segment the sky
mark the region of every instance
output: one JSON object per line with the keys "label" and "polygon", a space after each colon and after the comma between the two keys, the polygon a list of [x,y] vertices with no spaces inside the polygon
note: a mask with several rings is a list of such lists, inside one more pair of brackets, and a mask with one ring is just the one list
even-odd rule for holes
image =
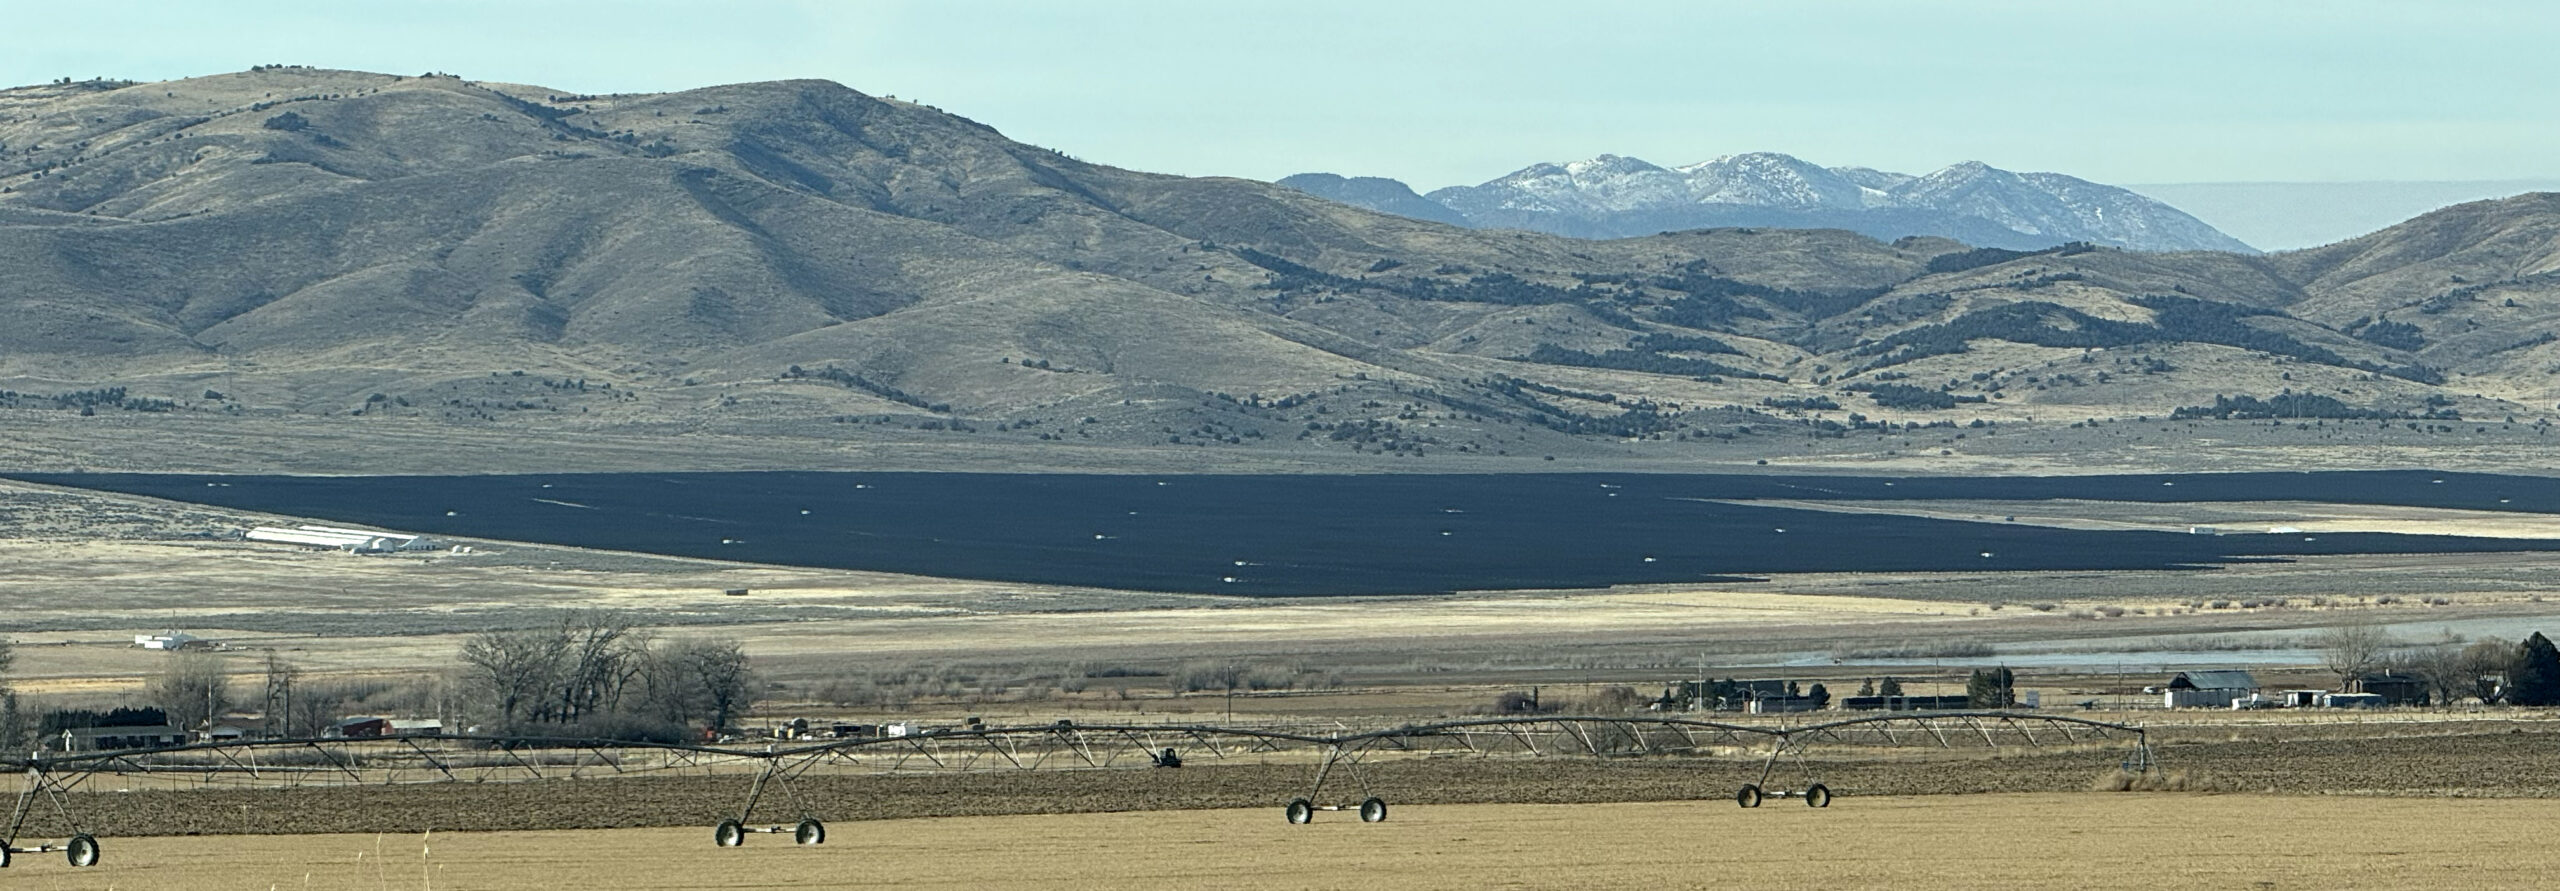
{"label": "sky", "polygon": [[1924,172],[1965,159],[2120,183],[2560,179],[2560,5],[2545,0],[2410,2],[1821,2],[1540,3],[1508,0],[1359,2],[1010,2],[423,0],[395,4],[269,0],[129,0],[107,5],[12,1],[0,39],[0,83],[31,84],[68,76],[161,80],[282,63],[535,84],[578,93],[655,92],[742,81],[816,77],[936,106],[1085,159],[1149,171],[1271,179],[1306,170],[1397,177],[1421,189],[1480,182],[1529,164],[1615,153],[1676,165],[1743,151],[1780,151],[1821,163]]}

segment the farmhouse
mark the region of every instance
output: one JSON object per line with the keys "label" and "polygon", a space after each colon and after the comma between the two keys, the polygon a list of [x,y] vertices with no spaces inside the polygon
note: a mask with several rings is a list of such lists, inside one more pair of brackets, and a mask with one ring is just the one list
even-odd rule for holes
{"label": "farmhouse", "polygon": [[189,735],[185,730],[168,724],[146,725],[81,727],[63,729],[58,738],[46,741],[66,752],[76,752],[152,748],[185,744]]}
{"label": "farmhouse", "polygon": [[390,735],[403,737],[416,736],[437,736],[443,733],[443,722],[438,719],[393,718],[389,722]]}
{"label": "farmhouse", "polygon": [[2358,680],[2354,691],[2379,696],[2385,705],[2427,705],[2430,699],[2427,682],[2423,679],[2412,675],[2386,671],[2366,675]]}
{"label": "farmhouse", "polygon": [[1971,697],[1961,694],[1948,695],[1851,696],[1841,699],[1840,706],[1843,710],[1866,711],[1963,710],[1971,707]]}
{"label": "farmhouse", "polygon": [[436,719],[408,719],[377,716],[357,716],[341,720],[326,731],[324,736],[354,739],[442,735],[443,723]]}
{"label": "farmhouse", "polygon": [[1736,711],[1750,711],[1752,703],[1764,698],[1780,698],[1798,695],[1789,691],[1789,681],[1772,679],[1746,680],[1725,679],[1708,682],[1680,681],[1666,689],[1662,698],[1655,701],[1663,707],[1676,707],[1694,710]]}
{"label": "farmhouse", "polygon": [[2259,686],[2249,672],[2240,670],[2201,670],[2176,673],[2163,690],[2164,706],[2170,708],[2228,708],[2235,701],[2253,694]]}
{"label": "farmhouse", "polygon": [[377,716],[362,716],[343,719],[332,726],[326,736],[354,739],[363,738],[378,738],[390,735],[391,725],[390,719]]}
{"label": "farmhouse", "polygon": [[1746,711],[1750,714],[1770,714],[1817,711],[1821,706],[1823,701],[1811,696],[1781,694],[1770,696],[1759,696],[1749,700]]}

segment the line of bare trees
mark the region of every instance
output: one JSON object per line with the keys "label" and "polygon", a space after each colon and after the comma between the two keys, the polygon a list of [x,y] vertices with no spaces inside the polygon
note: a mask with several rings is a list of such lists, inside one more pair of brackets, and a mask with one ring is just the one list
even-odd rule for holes
{"label": "line of bare trees", "polygon": [[753,704],[754,682],[747,655],[735,640],[689,637],[660,640],[619,612],[584,611],[564,614],[557,624],[533,629],[487,632],[468,639],[461,649],[462,683],[485,712],[481,717],[500,733],[673,741],[728,727]]}
{"label": "line of bare trees", "polygon": [[2327,670],[2338,679],[2339,690],[2358,690],[2365,678],[2381,671],[2415,678],[2426,685],[2432,702],[2444,706],[2466,698],[2477,698],[2481,703],[2538,706],[2560,705],[2560,648],[2538,631],[2519,643],[2489,636],[2462,646],[2456,643],[2412,646],[2394,638],[2378,624],[2362,622],[2328,628],[2313,638]]}

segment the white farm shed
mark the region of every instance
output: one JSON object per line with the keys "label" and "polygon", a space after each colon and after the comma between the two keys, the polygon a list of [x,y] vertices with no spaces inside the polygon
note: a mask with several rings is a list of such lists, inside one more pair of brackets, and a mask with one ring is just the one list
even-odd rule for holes
{"label": "white farm shed", "polygon": [[436,544],[420,536],[397,533],[311,525],[304,525],[290,528],[266,526],[252,528],[245,536],[250,541],[298,545],[366,554],[435,550]]}
{"label": "white farm shed", "polygon": [[193,649],[212,649],[217,647],[217,642],[182,632],[168,631],[158,634],[142,634],[134,636],[134,646],[145,649],[174,651]]}

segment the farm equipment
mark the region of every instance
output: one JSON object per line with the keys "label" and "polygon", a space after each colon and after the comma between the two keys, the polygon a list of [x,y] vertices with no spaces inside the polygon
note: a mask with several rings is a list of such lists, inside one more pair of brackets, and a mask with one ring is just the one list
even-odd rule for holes
{"label": "farm equipment", "polygon": [[32,847],[19,847],[12,844],[0,844],[0,869],[10,865],[13,855],[65,852],[70,865],[77,867],[93,866],[99,861],[100,849],[95,838],[85,833],[73,836],[61,845],[43,844]]}
{"label": "farm equipment", "polygon": [[1306,798],[1296,798],[1289,802],[1284,811],[1287,821],[1292,824],[1304,824],[1312,822],[1314,813],[1318,811],[1347,811],[1356,810],[1363,822],[1373,823],[1382,822],[1387,818],[1388,808],[1383,799],[1371,795],[1356,806],[1344,805],[1316,805]]}
{"label": "farm equipment", "polygon": [[[1768,798],[1795,799],[1826,809],[1835,793],[1814,774],[1824,759],[1807,755],[1814,748],[1992,749],[2129,742],[2121,767],[2128,773],[2154,774],[2160,766],[2140,727],[2051,714],[2003,712],[1907,712],[1792,726],[1704,721],[1672,716],[1536,716],[1490,717],[1337,733],[1207,725],[1092,725],[1065,722],[1019,727],[973,725],[892,736],[860,736],[758,747],[468,735],[355,739],[334,737],[227,741],[0,759],[0,771],[23,771],[25,783],[9,821],[0,825],[0,868],[20,854],[61,853],[78,868],[98,864],[101,846],[75,813],[85,797],[70,794],[101,777],[187,778],[191,785],[224,785],[247,789],[428,783],[547,782],[666,773],[732,776],[751,780],[739,810],[718,815],[712,838],[717,847],[740,847],[751,833],[787,835],[798,845],[822,845],[828,837],[819,802],[796,792],[793,782],[815,771],[876,773],[1068,770],[1194,766],[1265,758],[1312,767],[1311,783],[1283,806],[1287,823],[1303,826],[1325,811],[1356,813],[1363,823],[1385,822],[1389,803],[1364,777],[1364,761],[1444,757],[1605,759],[1687,756],[1704,765],[1740,756],[1760,761],[1758,775],[1732,796],[1742,808],[1757,808]],[[1803,772],[1801,790],[1771,785],[1779,761],[1792,759]],[[30,827],[63,834],[61,844],[19,844]]]}
{"label": "farm equipment", "polygon": [[[789,784],[791,773],[784,770],[784,759],[769,756],[751,785],[747,799],[737,818],[724,820],[715,827],[715,845],[721,847],[739,847],[750,833],[780,834],[790,832],[796,845],[823,845],[827,830],[823,822],[809,815],[809,810]],[[795,826],[787,827],[779,825],[757,826],[749,824],[755,808],[763,796],[768,784],[780,788],[793,806],[802,816]]]}
{"label": "farm equipment", "polygon": [[1295,826],[1312,822],[1315,812],[1354,810],[1355,806],[1315,804],[1334,768],[1340,766],[1360,788],[1365,798],[1355,807],[1362,822],[1375,823],[1386,821],[1388,810],[1385,800],[1371,793],[1356,767],[1360,760],[1381,737],[1369,737],[1335,742],[1319,766],[1307,795],[1291,800],[1284,810],[1287,821]]}
{"label": "farm equipment", "polygon": [[722,847],[736,847],[743,844],[745,836],[750,833],[780,834],[788,832],[793,835],[796,844],[805,845],[823,844],[826,836],[826,829],[822,821],[807,817],[794,826],[748,826],[737,820],[725,820],[715,828],[715,845]]}
{"label": "farm equipment", "polygon": [[[16,854],[64,853],[69,864],[74,867],[88,867],[98,863],[101,851],[97,839],[81,829],[71,813],[63,794],[67,786],[53,778],[39,766],[30,765],[27,770],[27,785],[19,796],[5,832],[0,834],[0,868],[8,868]],[[50,803],[63,822],[71,827],[72,835],[63,844],[41,844],[21,847],[18,842],[39,797]]]}
{"label": "farm equipment", "polygon": [[1744,784],[1735,796],[1737,803],[1744,808],[1758,808],[1766,797],[1782,799],[1800,798],[1813,808],[1827,808],[1833,796],[1826,785],[1816,782],[1801,791],[1791,790],[1764,790],[1759,784]]}

